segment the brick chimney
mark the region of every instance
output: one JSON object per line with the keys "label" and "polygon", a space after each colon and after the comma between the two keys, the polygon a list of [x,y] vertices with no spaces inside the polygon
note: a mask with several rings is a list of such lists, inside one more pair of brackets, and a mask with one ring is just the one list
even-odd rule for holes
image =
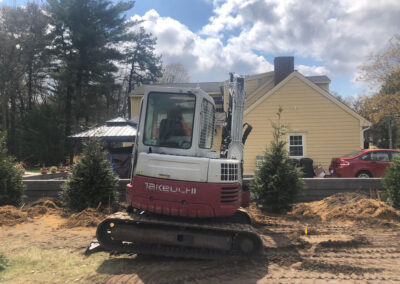
{"label": "brick chimney", "polygon": [[275,85],[279,84],[282,80],[283,80],[294,71],[294,57],[292,56],[282,56],[280,57],[275,57],[274,60],[274,77]]}

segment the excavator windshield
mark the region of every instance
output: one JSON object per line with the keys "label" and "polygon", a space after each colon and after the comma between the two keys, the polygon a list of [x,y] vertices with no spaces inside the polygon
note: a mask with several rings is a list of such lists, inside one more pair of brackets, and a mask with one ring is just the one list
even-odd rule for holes
{"label": "excavator windshield", "polygon": [[195,95],[191,94],[161,93],[152,92],[148,95],[143,144],[151,146],[169,147],[183,149],[189,149],[192,144],[192,134],[196,100]]}

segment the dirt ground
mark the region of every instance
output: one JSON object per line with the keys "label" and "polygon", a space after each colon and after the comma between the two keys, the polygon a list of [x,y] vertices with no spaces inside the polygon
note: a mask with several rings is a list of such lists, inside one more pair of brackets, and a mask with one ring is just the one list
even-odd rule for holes
{"label": "dirt ground", "polygon": [[[205,283],[382,283],[400,282],[400,216],[398,211],[377,201],[353,196],[338,196],[315,203],[298,204],[289,215],[265,215],[253,206],[250,211],[264,242],[264,256],[256,258],[234,258],[212,261],[177,259],[162,257],[130,255],[111,255],[103,251],[89,256],[84,256],[85,248],[95,235],[95,227],[81,227],[94,225],[89,222],[75,224],[71,219],[82,219],[82,216],[90,216],[89,212],[74,217],[65,215],[57,208],[48,209],[48,205],[40,205],[47,208],[45,213],[40,213],[22,216],[15,225],[4,224],[0,228],[0,254],[9,260],[5,270],[0,270],[0,282],[9,283],[182,283],[186,282]],[[3,216],[0,209],[0,223]]]}

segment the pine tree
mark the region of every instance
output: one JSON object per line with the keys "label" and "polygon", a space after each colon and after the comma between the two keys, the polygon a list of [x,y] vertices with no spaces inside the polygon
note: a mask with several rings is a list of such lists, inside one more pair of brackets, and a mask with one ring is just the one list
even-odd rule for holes
{"label": "pine tree", "polygon": [[286,211],[290,208],[290,204],[294,202],[301,191],[303,187],[303,183],[301,179],[301,172],[294,165],[290,159],[285,148],[286,142],[281,139],[287,133],[287,127],[280,124],[282,109],[281,107],[277,114],[278,118],[277,123],[272,123],[273,131],[273,140],[267,149],[260,167],[256,171],[255,176],[251,185],[254,199],[261,205],[262,209],[271,212],[277,213]]}
{"label": "pine tree", "polygon": [[[96,120],[96,112],[100,109],[106,110],[107,106],[101,94],[94,92],[100,87],[104,87],[104,83],[107,82],[112,85],[116,82],[114,76],[109,76],[118,71],[117,62],[124,59],[121,49],[121,45],[133,39],[134,34],[128,30],[138,22],[136,21],[127,21],[126,14],[134,5],[134,1],[83,0],[47,0],[46,11],[51,16],[53,28],[51,34],[55,65],[52,77],[57,82],[59,95],[64,101],[65,113],[65,132],[68,137],[72,125],[75,132],[79,132],[82,126],[87,127]],[[96,108],[91,107],[96,104]]]}
{"label": "pine tree", "polygon": [[135,87],[142,84],[148,84],[157,81],[162,76],[161,67],[161,56],[157,56],[155,53],[156,38],[149,33],[146,32],[143,27],[140,27],[134,35],[123,51],[128,69],[128,73],[125,78],[126,90],[124,102],[123,111],[124,115],[130,108],[130,94]]}
{"label": "pine tree", "polygon": [[400,209],[400,155],[397,155],[392,161],[391,165],[387,170],[385,175],[382,181],[383,181],[384,188],[386,189],[387,199],[387,203],[392,206],[398,209]]}
{"label": "pine tree", "polygon": [[14,167],[15,163],[15,159],[11,156],[7,156],[7,150],[5,144],[5,135],[0,132],[0,206],[5,205],[12,205],[17,206],[21,204],[23,196],[24,196],[25,186],[22,180],[21,173]]}
{"label": "pine tree", "polygon": [[117,201],[118,196],[117,192],[118,178],[113,173],[111,164],[108,158],[108,153],[102,149],[103,147],[101,142],[97,139],[91,138],[88,142],[84,143],[82,154],[78,162],[73,166],[71,175],[63,186],[62,197],[67,207],[74,211],[80,211],[89,207],[97,207],[100,202],[103,206],[107,206],[110,202],[111,204]]}

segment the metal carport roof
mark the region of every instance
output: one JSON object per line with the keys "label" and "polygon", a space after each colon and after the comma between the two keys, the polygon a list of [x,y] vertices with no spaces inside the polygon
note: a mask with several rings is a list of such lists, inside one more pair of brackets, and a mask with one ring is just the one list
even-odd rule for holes
{"label": "metal carport roof", "polygon": [[101,126],[92,128],[86,131],[69,136],[70,139],[74,139],[81,140],[86,139],[92,137],[96,137],[100,138],[105,141],[114,142],[133,142],[136,136],[137,131],[136,127],[137,125],[135,122],[119,117],[116,118],[111,120],[106,121],[106,124]]}

